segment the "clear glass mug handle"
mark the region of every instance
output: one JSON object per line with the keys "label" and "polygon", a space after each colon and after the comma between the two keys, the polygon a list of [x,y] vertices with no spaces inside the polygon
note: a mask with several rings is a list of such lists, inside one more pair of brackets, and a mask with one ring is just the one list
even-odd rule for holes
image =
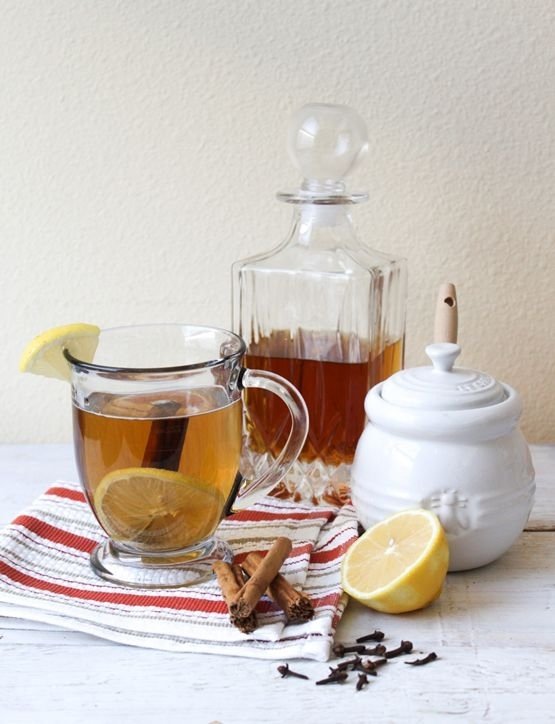
{"label": "clear glass mug handle", "polygon": [[309,419],[306,404],[299,391],[288,381],[275,373],[259,370],[243,369],[238,380],[239,389],[254,388],[262,389],[279,396],[287,406],[292,422],[291,429],[287,440],[277,459],[258,477],[253,480],[243,480],[231,507],[230,513],[246,508],[263,495],[268,493],[287,473],[299,455],[305,442],[308,432]]}

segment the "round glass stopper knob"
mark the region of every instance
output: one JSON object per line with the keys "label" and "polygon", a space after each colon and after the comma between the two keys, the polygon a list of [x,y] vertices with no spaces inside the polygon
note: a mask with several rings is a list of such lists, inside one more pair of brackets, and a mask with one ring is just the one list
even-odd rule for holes
{"label": "round glass stopper knob", "polygon": [[317,103],[312,103],[304,106],[294,113],[291,119],[288,137],[288,150],[294,165],[300,170],[305,180],[303,186],[307,188],[338,185],[342,187],[341,180],[350,172],[367,149],[368,144],[366,124],[355,110],[346,106]]}

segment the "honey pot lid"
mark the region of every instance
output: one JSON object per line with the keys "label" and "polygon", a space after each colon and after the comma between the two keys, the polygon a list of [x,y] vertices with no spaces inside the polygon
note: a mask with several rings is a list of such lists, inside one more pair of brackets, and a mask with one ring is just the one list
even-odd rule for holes
{"label": "honey pot lid", "polygon": [[381,394],[382,399],[400,407],[427,410],[457,410],[481,408],[497,404],[506,398],[505,388],[497,381],[483,372],[453,366],[461,351],[459,344],[441,342],[428,345],[425,350],[433,366],[421,366],[400,371],[389,378],[383,383]]}

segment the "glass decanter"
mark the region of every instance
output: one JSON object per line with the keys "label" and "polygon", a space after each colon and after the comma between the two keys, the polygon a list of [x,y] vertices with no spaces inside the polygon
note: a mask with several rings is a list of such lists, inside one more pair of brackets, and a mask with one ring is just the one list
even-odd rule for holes
{"label": "glass decanter", "polygon": [[[405,323],[406,261],[371,249],[358,240],[351,220],[350,207],[367,199],[367,193],[348,193],[344,179],[367,149],[366,124],[351,107],[323,104],[307,104],[292,116],[287,147],[294,163],[304,177],[299,190],[278,193],[278,199],[293,205],[293,225],[287,238],[275,249],[233,264],[233,329],[246,341],[248,365],[285,376],[302,392],[311,418],[308,437],[300,457],[282,485],[282,494],[315,500],[346,490],[356,445],[365,425],[364,399],[368,389],[403,367]],[[279,452],[290,431],[284,404],[255,389],[247,391],[247,436],[250,461],[254,470],[268,463],[268,458]]]}

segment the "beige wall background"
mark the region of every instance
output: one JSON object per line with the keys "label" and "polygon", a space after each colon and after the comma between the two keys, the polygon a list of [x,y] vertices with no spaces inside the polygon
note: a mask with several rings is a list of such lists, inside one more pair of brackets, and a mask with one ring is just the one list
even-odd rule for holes
{"label": "beige wall background", "polygon": [[0,237],[1,251],[0,440],[7,443],[70,440],[69,388],[62,383],[17,373],[18,355],[29,338],[50,326],[84,320],[104,326],[153,321],[182,321],[230,326],[230,266],[233,260],[275,246],[288,230],[290,209],[274,200],[275,192],[298,182],[284,147],[289,114],[308,100],[353,105],[368,122],[370,149],[351,186],[370,190],[370,202],[354,211],[360,236],[371,246],[407,256],[410,270],[407,365],[424,363],[423,347],[431,338],[437,286],[446,279],[458,284],[462,364],[482,369],[517,387],[524,397],[523,427],[530,441],[555,441],[555,298],[555,3],[550,0],[367,0],[260,0],[0,0]]}

